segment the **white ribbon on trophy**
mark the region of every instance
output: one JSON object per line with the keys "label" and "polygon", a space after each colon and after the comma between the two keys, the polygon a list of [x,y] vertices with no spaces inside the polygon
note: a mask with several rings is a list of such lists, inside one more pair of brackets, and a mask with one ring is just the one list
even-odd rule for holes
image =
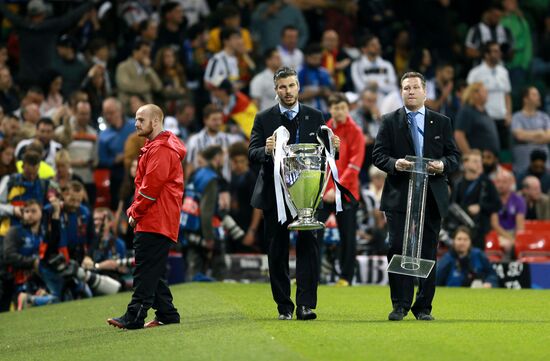
{"label": "white ribbon on trophy", "polygon": [[285,208],[285,202],[288,207],[293,218],[297,216],[297,211],[292,202],[287,198],[289,197],[284,187],[283,181],[281,176],[283,168],[283,159],[285,155],[284,147],[286,146],[290,137],[290,133],[284,126],[280,126],[274,133],[276,141],[274,152],[274,171],[273,169],[274,178],[276,201],[278,217],[278,221],[282,224],[287,220]]}
{"label": "white ribbon on trophy", "polygon": [[334,156],[334,151],[332,141],[334,134],[332,130],[326,125],[322,125],[319,129],[324,130],[329,134],[329,145],[323,144],[326,158],[328,162],[331,172],[335,188],[335,194],[336,212],[340,212],[343,210],[342,205],[341,192],[338,186],[340,184],[339,181],[338,169],[337,169]]}

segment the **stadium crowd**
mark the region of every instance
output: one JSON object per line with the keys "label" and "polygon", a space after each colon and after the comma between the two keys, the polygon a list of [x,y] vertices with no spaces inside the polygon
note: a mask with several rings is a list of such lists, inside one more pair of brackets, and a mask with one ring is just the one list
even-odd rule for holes
{"label": "stadium crowd", "polygon": [[[372,151],[381,116],[402,106],[398,79],[408,70],[420,71],[426,78],[427,106],[452,118],[455,139],[463,157],[462,171],[451,179],[451,211],[441,236],[442,246],[449,249],[438,266],[438,285],[469,286],[482,273],[481,286],[497,285],[484,250],[488,233],[498,238],[503,260],[515,259],[514,236],[525,229],[526,221],[550,219],[550,182],[548,145],[550,141],[550,5],[548,0],[519,1],[421,0],[404,2],[388,0],[329,1],[325,0],[189,0],[51,1],[2,1],[0,57],[0,285],[0,311],[46,304],[131,288],[132,232],[125,214],[132,200],[137,158],[145,140],[136,135],[133,118],[138,107],[153,102],[165,111],[165,128],[178,136],[188,149],[184,166],[186,187],[182,211],[180,242],[173,249],[187,256],[186,280],[223,279],[225,253],[265,253],[268,246],[261,237],[262,213],[249,205],[258,170],[248,164],[248,143],[255,114],[276,104],[273,74],[282,65],[296,68],[300,85],[300,101],[321,110],[329,121],[330,95],[343,92],[352,120],[361,128],[364,139],[364,161],[349,177],[360,183],[356,254],[384,254],[387,250],[384,214],[377,209],[386,175],[372,165]],[[338,232],[329,226],[325,234],[325,255],[338,251]]]}

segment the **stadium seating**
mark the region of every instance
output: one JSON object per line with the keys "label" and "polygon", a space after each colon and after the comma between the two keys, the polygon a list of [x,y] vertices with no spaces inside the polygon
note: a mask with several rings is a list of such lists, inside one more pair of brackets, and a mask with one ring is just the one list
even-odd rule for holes
{"label": "stadium seating", "polygon": [[110,169],[96,169],[93,173],[94,181],[96,188],[96,198],[95,207],[110,207],[111,196],[110,195]]}
{"label": "stadium seating", "polygon": [[525,230],[527,231],[531,231],[535,233],[540,232],[550,232],[550,220],[532,220],[530,221],[525,221]]}
{"label": "stadium seating", "polygon": [[534,232],[529,230],[516,233],[515,250],[516,257],[519,261],[524,262],[538,263],[541,262],[550,262],[550,230]]}
{"label": "stadium seating", "polygon": [[485,252],[491,263],[492,262],[500,262],[502,259],[504,254],[501,249],[499,240],[496,231],[491,231],[486,235],[485,242],[486,240],[485,247]]}

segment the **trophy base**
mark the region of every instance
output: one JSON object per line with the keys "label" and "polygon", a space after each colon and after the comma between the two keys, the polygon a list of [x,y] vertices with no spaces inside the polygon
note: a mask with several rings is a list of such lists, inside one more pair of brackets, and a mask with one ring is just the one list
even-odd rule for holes
{"label": "trophy base", "polygon": [[435,264],[435,261],[412,257],[399,255],[394,255],[388,265],[387,270],[388,272],[410,276],[423,278],[427,278]]}
{"label": "trophy base", "polygon": [[292,231],[317,230],[324,229],[325,225],[321,222],[320,222],[313,218],[307,219],[308,218],[304,219],[299,219],[289,224],[287,228]]}

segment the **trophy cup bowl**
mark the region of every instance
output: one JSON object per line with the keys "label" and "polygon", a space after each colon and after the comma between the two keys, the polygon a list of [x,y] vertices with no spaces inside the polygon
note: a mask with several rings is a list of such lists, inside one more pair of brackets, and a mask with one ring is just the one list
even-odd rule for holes
{"label": "trophy cup bowl", "polygon": [[326,159],[323,153],[324,146],[311,143],[301,143],[290,145],[285,147],[285,151],[286,155],[283,159],[283,183],[290,200],[297,211],[297,219],[288,226],[288,230],[315,230],[325,228],[325,225],[314,218],[315,211],[319,205],[327,185],[329,177],[329,172]]}

